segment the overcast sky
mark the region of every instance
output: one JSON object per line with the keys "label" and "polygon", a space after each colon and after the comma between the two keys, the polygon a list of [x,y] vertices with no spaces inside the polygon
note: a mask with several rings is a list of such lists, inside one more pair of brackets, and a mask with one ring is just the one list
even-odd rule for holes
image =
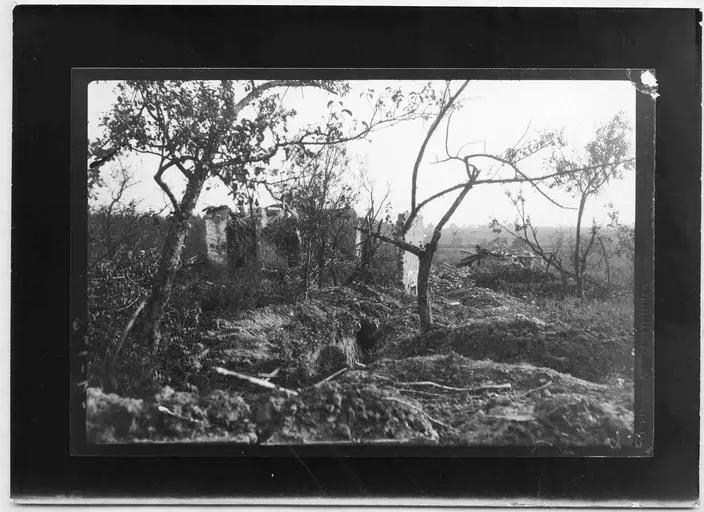
{"label": "overcast sky", "polygon": [[[564,128],[571,150],[581,151],[600,125],[622,110],[635,127],[635,91],[629,81],[525,81],[472,81],[457,101],[464,106],[452,118],[449,140],[451,152],[468,143],[464,152],[500,153],[513,146],[527,130],[526,139],[542,130]],[[380,192],[391,187],[390,201],[395,212],[408,211],[410,204],[410,172],[430,122],[419,121],[400,124],[374,133],[368,141],[352,143],[349,149],[356,166],[364,166]],[[483,185],[471,191],[450,222],[459,225],[487,224],[493,216],[511,222],[515,216],[505,191],[519,191],[519,186]],[[434,164],[436,157],[442,158],[445,153],[444,123],[429,144],[419,174],[419,199],[462,181],[464,174],[462,163],[457,162]],[[623,222],[633,223],[635,214],[635,173],[631,172],[622,180],[610,184],[588,204],[585,213],[585,221],[589,226],[593,217],[600,223],[608,222],[606,204],[613,203]],[[168,202],[152,178],[157,162],[150,158],[127,156],[122,161],[131,167],[138,182],[129,192],[128,199],[137,199],[140,207],[160,209]],[[527,200],[527,208],[535,225],[575,225],[575,211],[558,208],[524,184],[522,188]],[[90,83],[88,99],[88,133],[90,139],[99,133],[98,121],[115,99],[114,82]],[[286,100],[309,121],[324,116],[327,101],[326,93],[305,89],[287,93]],[[355,112],[365,113],[360,93],[366,89],[403,86],[418,89],[422,83],[409,81],[355,81],[345,102]],[[211,179],[198,204],[198,211],[207,205],[233,204],[224,186]],[[448,196],[426,206],[422,212],[425,223],[438,221],[453,198]],[[539,167],[540,158],[521,163],[521,169],[534,177],[546,172]],[[176,191],[181,189],[180,177],[175,173],[166,179]],[[564,193],[555,196],[561,204],[574,206],[576,202]],[[262,194],[262,204],[271,202],[266,194]],[[635,136],[633,132],[631,148],[635,148]],[[105,200],[105,190],[99,201]]]}

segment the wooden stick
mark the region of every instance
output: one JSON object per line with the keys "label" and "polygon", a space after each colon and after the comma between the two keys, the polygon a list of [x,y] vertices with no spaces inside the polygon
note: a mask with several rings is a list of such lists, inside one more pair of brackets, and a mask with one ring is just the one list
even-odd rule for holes
{"label": "wooden stick", "polygon": [[476,392],[496,390],[507,390],[512,389],[512,385],[510,383],[486,385],[477,387],[465,388],[454,387],[436,383],[431,381],[404,382],[396,381],[386,376],[377,374],[376,376],[400,386],[431,386],[450,391],[467,392]]}
{"label": "wooden stick", "polygon": [[139,315],[145,306],[148,298],[144,298],[139,305],[132,315],[124,328],[120,339],[117,347],[111,359],[111,363],[114,365],[118,355],[122,348]]}
{"label": "wooden stick", "polygon": [[423,396],[437,397],[446,398],[448,397],[448,395],[439,393],[434,393],[420,390],[410,389],[399,388],[398,391],[401,392],[412,393],[417,394]]}
{"label": "wooden stick", "polygon": [[329,381],[339,375],[347,371],[349,369],[346,367],[341,369],[330,375],[314,385],[313,387],[318,387],[324,383]]}
{"label": "wooden stick", "polygon": [[181,420],[186,421],[193,423],[203,423],[203,421],[179,415],[173,412],[167,408],[163,406],[159,405],[158,408],[159,412],[163,413]]}
{"label": "wooden stick", "polygon": [[274,384],[266,380],[261,379],[236,372],[220,367],[215,367],[214,370],[218,373],[225,375],[234,377],[268,389],[272,389],[282,391],[294,396],[298,395],[297,391],[290,390]]}
{"label": "wooden stick", "polygon": [[279,373],[280,367],[277,367],[276,369],[269,373],[260,373],[259,372],[258,377],[260,377],[264,380],[269,381]]}
{"label": "wooden stick", "polygon": [[420,381],[416,382],[398,382],[399,385],[412,386],[430,386],[451,391],[466,392],[477,392],[495,390],[500,390],[511,389],[512,387],[510,383],[500,384],[494,384],[476,387],[467,387],[463,388],[448,386],[429,381]]}
{"label": "wooden stick", "polygon": [[554,382],[550,381],[549,382],[536,388],[531,389],[521,393],[515,394],[514,397],[520,397],[525,396],[534,392],[539,391],[549,386]]}

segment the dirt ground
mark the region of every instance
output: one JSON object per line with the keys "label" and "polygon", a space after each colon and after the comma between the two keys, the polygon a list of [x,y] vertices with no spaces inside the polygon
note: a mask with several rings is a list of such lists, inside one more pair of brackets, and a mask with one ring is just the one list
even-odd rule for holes
{"label": "dirt ground", "polygon": [[[165,442],[179,440],[269,444],[296,443],[399,443],[479,446],[627,446],[632,442],[633,406],[633,337],[623,330],[603,328],[586,329],[558,321],[546,321],[530,302],[469,285],[461,274],[450,278],[434,277],[435,330],[420,335],[412,297],[395,290],[338,287],[321,290],[300,304],[267,306],[216,321],[214,327],[203,334],[199,349],[202,371],[188,382],[174,384],[153,397],[125,398],[90,387],[87,393],[87,433],[91,442]],[[215,370],[221,368],[258,379],[257,383]]]}

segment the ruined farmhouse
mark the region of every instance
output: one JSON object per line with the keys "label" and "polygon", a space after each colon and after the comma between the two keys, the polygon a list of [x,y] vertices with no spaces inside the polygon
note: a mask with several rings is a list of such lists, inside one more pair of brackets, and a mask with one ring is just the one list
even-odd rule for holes
{"label": "ruined farmhouse", "polygon": [[467,255],[457,263],[458,267],[486,266],[499,267],[510,265],[518,266],[529,269],[540,270],[544,268],[544,259],[528,249],[524,249],[509,251],[502,251],[489,249],[476,245],[473,251],[463,250],[461,251]]}
{"label": "ruined farmhouse", "polygon": [[227,206],[205,208],[205,232],[207,256],[209,263],[231,269],[252,266],[276,269],[296,266],[300,260],[300,249],[301,241],[292,216],[279,206],[257,207],[248,212],[244,207],[235,213]]}
{"label": "ruined farmhouse", "polygon": [[[222,267],[224,271],[245,267],[276,270],[295,267],[302,262],[302,241],[297,225],[295,213],[279,204],[249,209],[244,208],[234,211],[227,206],[209,207],[205,209],[205,244],[209,263],[215,266]],[[352,261],[359,258],[360,234],[356,228],[358,215],[350,208],[345,215],[337,215],[340,225],[335,228],[335,243],[345,257]],[[409,292],[415,291],[418,269],[418,260],[414,255],[385,243],[383,251],[392,251],[398,264],[396,272],[398,281]],[[407,234],[406,240],[412,243],[422,243],[424,238],[422,217],[418,217]],[[405,215],[399,215],[398,223],[405,221]]]}

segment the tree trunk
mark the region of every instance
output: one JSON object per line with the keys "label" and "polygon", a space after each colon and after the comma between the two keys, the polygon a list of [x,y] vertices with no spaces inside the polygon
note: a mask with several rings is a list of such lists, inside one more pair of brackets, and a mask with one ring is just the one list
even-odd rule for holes
{"label": "tree trunk", "polygon": [[605,266],[605,271],[607,279],[607,283],[610,288],[611,285],[611,277],[610,272],[609,257],[606,250],[605,246],[601,238],[602,237],[598,237],[598,240],[602,250]]}
{"label": "tree trunk", "polygon": [[176,274],[180,266],[185,238],[188,232],[190,218],[200,195],[206,176],[204,172],[194,172],[194,176],[188,183],[178,211],[174,211],[168,230],[162,251],[162,255],[150,295],[140,322],[140,329],[142,338],[151,343],[154,349],[158,348],[161,336],[160,328],[166,305],[169,301]]}
{"label": "tree trunk", "polygon": [[584,298],[584,268],[582,264],[581,249],[581,228],[582,218],[587,197],[584,193],[581,198],[578,211],[577,224],[575,236],[575,249],[573,257],[573,264],[575,272],[576,282],[577,287],[576,292],[577,296],[580,300]]}
{"label": "tree trunk", "polygon": [[316,256],[318,272],[318,279],[317,277],[318,286],[321,287],[324,285],[324,274],[326,266],[325,264],[326,248],[325,239],[323,234],[319,234],[319,243],[317,249],[317,254]]}
{"label": "tree trunk", "polygon": [[431,247],[427,247],[419,256],[419,265],[417,281],[417,301],[421,327],[421,332],[427,332],[432,327],[432,312],[430,298],[429,279],[432,261],[435,250]]}
{"label": "tree trunk", "polygon": [[564,270],[563,268],[560,268],[561,279],[562,289],[562,296],[563,300],[567,295],[568,291],[568,278],[567,274]]}
{"label": "tree trunk", "polygon": [[112,259],[114,255],[112,235],[112,229],[111,220],[112,212],[110,207],[106,212],[105,223],[106,254],[106,258],[110,260]]}
{"label": "tree trunk", "polygon": [[306,255],[306,259],[304,272],[305,276],[304,283],[304,298],[307,299],[308,297],[308,292],[310,285],[310,271],[312,256],[312,250],[311,241],[309,240],[307,244]]}

